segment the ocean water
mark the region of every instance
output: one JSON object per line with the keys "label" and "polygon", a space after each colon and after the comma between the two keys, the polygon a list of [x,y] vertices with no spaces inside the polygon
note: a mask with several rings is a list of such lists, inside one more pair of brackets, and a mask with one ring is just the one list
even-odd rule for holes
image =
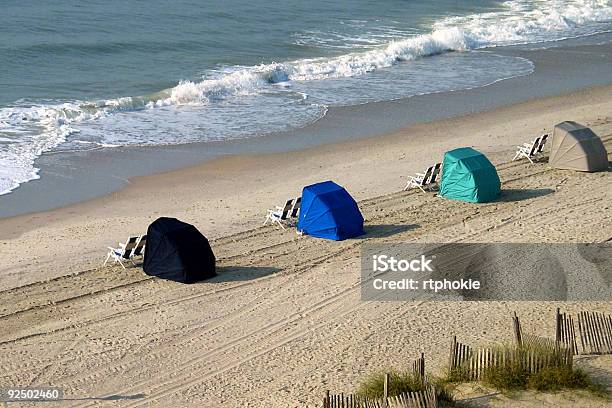
{"label": "ocean water", "polygon": [[23,183],[39,177],[35,159],[51,152],[138,145],[157,145],[226,140],[249,137],[305,126],[321,118],[330,106],[350,105],[483,86],[505,79],[531,73],[534,68],[529,60],[495,54],[495,47],[516,44],[543,44],[612,31],[612,2],[605,0],[496,1],[400,0],[377,2],[361,0],[311,1],[228,0],[221,2],[188,0],[78,1],[3,0],[0,15],[0,194],[8,193]]}

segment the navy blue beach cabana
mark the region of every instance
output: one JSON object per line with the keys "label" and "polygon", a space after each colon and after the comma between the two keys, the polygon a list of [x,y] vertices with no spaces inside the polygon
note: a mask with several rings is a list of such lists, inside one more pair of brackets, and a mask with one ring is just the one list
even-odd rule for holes
{"label": "navy blue beach cabana", "polygon": [[216,260],[208,241],[194,226],[173,218],[162,217],[151,223],[147,231],[147,244],[144,256],[143,269],[147,275],[183,283],[192,283],[216,276]]}
{"label": "navy blue beach cabana", "polygon": [[363,227],[364,219],[353,197],[342,187],[331,181],[327,181],[303,187],[301,205],[297,229],[305,234],[315,237],[333,240],[342,240],[358,236],[364,233]]}

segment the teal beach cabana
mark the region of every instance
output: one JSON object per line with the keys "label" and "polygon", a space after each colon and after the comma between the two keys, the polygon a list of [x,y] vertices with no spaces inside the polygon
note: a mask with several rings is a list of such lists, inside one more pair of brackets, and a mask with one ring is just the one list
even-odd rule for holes
{"label": "teal beach cabana", "polygon": [[440,184],[440,195],[445,198],[478,203],[492,201],[498,198],[501,192],[501,185],[499,177],[495,168],[485,155],[469,147],[465,147],[452,150],[445,153],[443,164],[442,178]]}

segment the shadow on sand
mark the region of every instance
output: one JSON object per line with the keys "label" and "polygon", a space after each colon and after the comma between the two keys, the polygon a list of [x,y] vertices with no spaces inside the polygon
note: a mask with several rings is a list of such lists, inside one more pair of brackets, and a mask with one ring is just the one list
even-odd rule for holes
{"label": "shadow on sand", "polygon": [[599,355],[591,355],[589,356],[581,356],[577,358],[578,367],[586,371],[589,376],[596,382],[602,384],[612,384],[612,373],[608,370],[603,367],[597,365],[597,361],[603,356]]}
{"label": "shadow on sand", "polygon": [[417,224],[399,225],[380,225],[377,224],[373,225],[364,225],[365,235],[356,238],[359,239],[380,238],[384,238],[415,229],[421,226]]}
{"label": "shadow on sand", "polygon": [[481,408],[490,407],[490,403],[491,403],[493,399],[502,394],[499,392],[496,392],[481,396],[466,398],[464,399],[460,399],[456,401],[461,406],[467,406],[477,408]]}
{"label": "shadow on sand", "polygon": [[111,395],[106,397],[96,398],[90,398],[92,399],[96,399],[109,401],[130,400],[134,400],[141,399],[145,398],[146,394],[135,394],[133,395]]}
{"label": "shadow on sand", "polygon": [[101,397],[93,397],[71,398],[64,398],[52,400],[19,400],[22,402],[30,401],[39,402],[49,402],[72,401],[113,401],[134,400],[143,399],[147,396],[141,393],[140,394],[128,395],[112,395]]}
{"label": "shadow on sand", "polygon": [[244,281],[257,279],[269,275],[279,272],[281,269],[273,267],[264,267],[242,266],[218,266],[216,271],[217,275],[216,277],[202,281],[200,283],[218,283],[223,282]]}
{"label": "shadow on sand", "polygon": [[539,197],[554,193],[555,190],[547,188],[543,189],[502,189],[501,196],[498,201],[505,202],[512,202],[525,200]]}

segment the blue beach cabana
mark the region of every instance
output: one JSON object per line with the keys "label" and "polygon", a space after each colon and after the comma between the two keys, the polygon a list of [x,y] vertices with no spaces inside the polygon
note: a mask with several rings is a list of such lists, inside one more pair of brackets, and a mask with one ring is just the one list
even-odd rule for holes
{"label": "blue beach cabana", "polygon": [[440,185],[440,195],[446,198],[470,202],[481,203],[495,200],[500,196],[501,190],[501,183],[495,167],[488,159],[485,155],[472,148],[466,147],[449,151],[445,153],[443,164],[443,170]]}
{"label": "blue beach cabana", "polygon": [[331,181],[323,182],[304,187],[302,194],[301,206],[297,228],[301,232],[315,237],[333,240],[342,240],[358,236],[364,233],[363,227],[364,219],[353,197],[342,187]]}

